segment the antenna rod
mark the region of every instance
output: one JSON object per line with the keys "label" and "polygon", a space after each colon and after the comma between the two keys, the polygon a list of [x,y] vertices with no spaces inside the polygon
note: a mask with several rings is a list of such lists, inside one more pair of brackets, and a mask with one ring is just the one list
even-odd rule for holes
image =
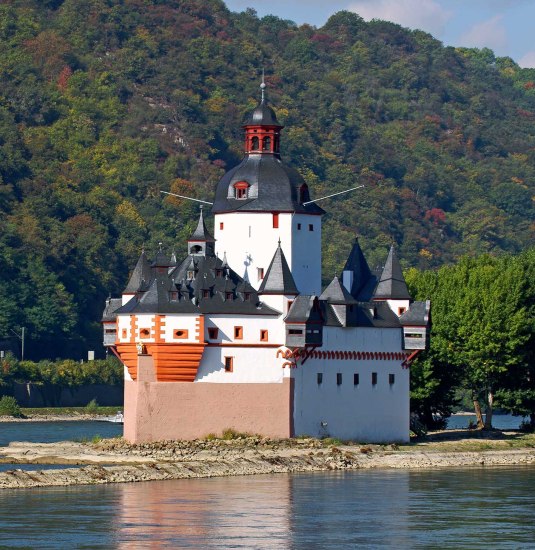
{"label": "antenna rod", "polygon": [[305,206],[309,204],[315,203],[322,200],[329,198],[355,190],[364,187],[364,184],[344,191],[339,192],[326,196],[313,200],[302,203],[304,207]]}
{"label": "antenna rod", "polygon": [[206,204],[213,205],[213,202],[206,201],[193,198],[169,192],[164,191],[160,191],[160,193],[161,193],[189,200],[197,202]]}

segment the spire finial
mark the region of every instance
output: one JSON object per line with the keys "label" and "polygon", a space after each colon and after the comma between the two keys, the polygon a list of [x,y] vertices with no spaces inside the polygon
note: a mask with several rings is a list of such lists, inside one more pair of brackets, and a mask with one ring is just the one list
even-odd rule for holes
{"label": "spire finial", "polygon": [[260,85],[261,93],[261,100],[264,101],[265,99],[265,90],[266,86],[265,81],[265,77],[264,68],[262,68],[262,80]]}
{"label": "spire finial", "polygon": [[278,242],[278,246],[280,249],[281,245],[281,240],[279,236]]}
{"label": "spire finial", "polygon": [[159,244],[159,252],[162,252],[163,243],[161,242],[157,243]]}

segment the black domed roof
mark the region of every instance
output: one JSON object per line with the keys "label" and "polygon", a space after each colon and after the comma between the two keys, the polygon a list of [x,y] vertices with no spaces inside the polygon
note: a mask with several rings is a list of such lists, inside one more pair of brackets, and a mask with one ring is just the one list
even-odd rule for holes
{"label": "black domed roof", "polygon": [[[214,204],[212,208],[212,213],[217,213],[233,211],[274,211],[316,214],[324,214],[323,209],[313,203],[305,205],[301,203],[310,200],[305,182],[301,175],[294,169],[286,165],[275,155],[250,154],[246,156],[239,165],[225,174],[217,185]],[[234,184],[244,181],[249,185],[246,199],[235,199]]]}
{"label": "black domed roof", "polygon": [[255,125],[260,125],[275,126],[282,127],[277,120],[276,115],[274,111],[268,104],[267,100],[263,98],[256,108],[247,116],[244,122],[244,126]]}

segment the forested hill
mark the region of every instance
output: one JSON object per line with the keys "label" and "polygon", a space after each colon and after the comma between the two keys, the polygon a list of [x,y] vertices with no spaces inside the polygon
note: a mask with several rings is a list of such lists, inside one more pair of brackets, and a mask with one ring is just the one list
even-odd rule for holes
{"label": "forested hill", "polygon": [[522,70],[509,58],[495,58],[491,51],[446,48],[430,35],[381,21],[365,22],[355,14],[340,12],[319,29],[271,17],[258,18],[252,9],[240,14],[230,13],[220,0],[3,0],[0,11],[0,338],[23,325],[32,339],[26,350],[31,355],[71,355],[80,343],[95,347],[100,337],[99,320],[106,294],[120,292],[143,243],[151,250],[160,242],[181,254],[198,207],[162,197],[161,189],[210,200],[219,177],[242,158],[242,116],[258,101],[260,68],[265,67],[269,98],[285,128],[282,141],[283,157],[301,171],[317,197],[365,183],[363,190],[321,203],[327,211],[324,244],[325,274],[339,270],[357,231],[373,267],[383,260],[390,242],[395,241],[406,266],[436,267],[466,253],[517,251],[530,244],[534,230],[532,200],[535,175],[535,70]]}

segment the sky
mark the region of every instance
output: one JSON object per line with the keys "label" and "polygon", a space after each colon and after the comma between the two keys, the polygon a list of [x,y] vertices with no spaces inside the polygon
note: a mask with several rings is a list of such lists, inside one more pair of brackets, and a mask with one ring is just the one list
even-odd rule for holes
{"label": "sky", "polygon": [[319,27],[323,25],[331,15],[341,10],[354,11],[366,20],[381,19],[391,21],[412,29],[422,29],[449,46],[475,47],[479,48],[488,47],[499,57],[509,56],[522,67],[535,68],[535,0],[272,0],[261,2],[250,0],[225,0],[227,7],[233,11],[242,11],[249,7],[254,8],[260,17],[272,14],[284,19],[289,19],[299,24],[307,23]]}

